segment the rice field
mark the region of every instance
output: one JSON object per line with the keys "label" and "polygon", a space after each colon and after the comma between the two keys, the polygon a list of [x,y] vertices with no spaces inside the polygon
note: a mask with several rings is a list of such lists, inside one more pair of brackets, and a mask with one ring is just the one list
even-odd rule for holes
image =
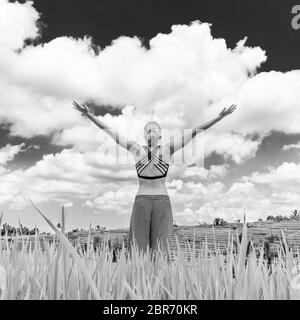
{"label": "rice field", "polygon": [[8,241],[8,237],[0,237],[0,299],[5,300],[27,299],[42,300],[55,300],[59,299],[76,300],[102,299],[109,300],[145,299],[174,300],[180,299],[187,300],[223,300],[244,299],[273,300],[300,299],[300,255],[290,250],[283,231],[281,242],[277,249],[277,256],[270,262],[265,259],[263,247],[258,252],[250,242],[252,250],[248,250],[248,234],[247,223],[243,223],[242,239],[234,244],[236,234],[228,234],[226,248],[210,247],[206,239],[202,244],[202,251],[196,250],[195,241],[186,241],[185,247],[175,238],[176,251],[172,249],[169,259],[159,250],[153,257],[149,251],[144,254],[134,247],[130,256],[124,246],[117,253],[116,263],[113,259],[113,253],[108,247],[106,241],[102,242],[100,247],[95,250],[90,241],[91,232],[89,232],[86,251],[79,245],[72,245],[64,233],[64,213],[62,212],[63,230],[58,230],[47,217],[35,207],[44,218],[55,233],[59,243],[45,241],[42,247],[37,233],[33,242],[20,236],[18,240],[22,242],[22,246],[18,247],[18,241]]}

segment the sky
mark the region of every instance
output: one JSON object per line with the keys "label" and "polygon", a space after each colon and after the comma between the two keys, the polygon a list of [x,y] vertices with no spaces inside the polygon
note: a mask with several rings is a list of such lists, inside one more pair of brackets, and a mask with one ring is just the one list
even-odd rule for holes
{"label": "sky", "polygon": [[105,150],[115,146],[114,141],[72,108],[72,100],[88,104],[99,119],[106,122],[123,134],[142,143],[143,125],[150,120],[157,120],[165,130],[194,128],[202,123],[215,117],[225,107],[236,104],[237,110],[200,135],[197,144],[203,154],[203,162],[195,166],[192,162],[170,166],[167,185],[172,205],[174,219],[178,225],[195,225],[201,222],[212,222],[216,216],[229,221],[242,219],[245,212],[248,222],[274,214],[289,215],[292,209],[300,209],[300,72],[299,68],[300,30],[292,27],[292,8],[298,1],[277,0],[245,1],[181,1],[101,0],[95,1],[43,0],[19,2],[0,0],[0,208],[4,213],[4,222],[17,226],[19,221],[29,227],[37,226],[40,230],[49,231],[48,227],[30,203],[30,199],[55,223],[60,221],[61,205],[66,206],[66,230],[99,225],[112,229],[128,227],[134,198],[138,188],[138,181],[132,162],[117,163],[113,155],[106,155]]}

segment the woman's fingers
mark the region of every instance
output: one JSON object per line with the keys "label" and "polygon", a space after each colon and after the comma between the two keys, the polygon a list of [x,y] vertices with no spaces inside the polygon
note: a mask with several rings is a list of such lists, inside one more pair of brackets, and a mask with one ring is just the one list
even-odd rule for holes
{"label": "woman's fingers", "polygon": [[91,110],[89,106],[85,105],[83,106],[85,107],[87,111],[91,113]]}
{"label": "woman's fingers", "polygon": [[227,113],[228,114],[229,114],[233,112],[236,108],[236,105],[232,105],[228,108]]}
{"label": "woman's fingers", "polygon": [[77,108],[75,109],[83,113],[87,113],[90,112],[89,106],[88,108],[87,106],[83,104],[84,105],[79,105],[77,102],[73,101],[73,104],[74,108]]}
{"label": "woman's fingers", "polygon": [[89,108],[85,105],[83,105],[85,112],[89,112]]}
{"label": "woman's fingers", "polygon": [[236,105],[232,104],[231,106],[226,108],[226,107],[222,110],[220,114],[222,114],[224,116],[231,114],[236,108]]}
{"label": "woman's fingers", "polygon": [[78,111],[82,111],[81,108],[75,105],[74,108]]}
{"label": "woman's fingers", "polygon": [[236,109],[236,105],[232,105],[234,106],[231,106],[231,112],[232,112]]}
{"label": "woman's fingers", "polygon": [[226,107],[224,108],[223,109],[220,113],[221,115],[224,114],[224,113],[226,109]]}
{"label": "woman's fingers", "polygon": [[78,102],[73,101],[73,105],[78,108],[81,109],[82,109],[82,106],[77,103]]}
{"label": "woman's fingers", "polygon": [[78,111],[80,110],[75,106],[72,107]]}
{"label": "woman's fingers", "polygon": [[73,103],[72,103],[75,109],[83,114],[86,114],[88,111],[87,107],[84,105],[82,106],[78,104],[78,103],[73,100]]}
{"label": "woman's fingers", "polygon": [[228,109],[229,112],[233,112],[236,108],[236,105],[231,105]]}
{"label": "woman's fingers", "polygon": [[82,111],[80,107],[74,106],[74,108],[78,111]]}
{"label": "woman's fingers", "polygon": [[73,100],[73,105],[79,107],[81,106],[76,102]]}

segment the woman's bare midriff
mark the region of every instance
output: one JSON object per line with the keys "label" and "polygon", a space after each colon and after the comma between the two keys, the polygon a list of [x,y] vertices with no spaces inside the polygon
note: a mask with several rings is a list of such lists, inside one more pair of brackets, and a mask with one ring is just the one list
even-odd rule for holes
{"label": "woman's bare midriff", "polygon": [[166,178],[164,177],[165,178],[153,179],[145,179],[139,178],[139,188],[137,194],[138,195],[168,195],[167,189],[165,184],[166,182]]}

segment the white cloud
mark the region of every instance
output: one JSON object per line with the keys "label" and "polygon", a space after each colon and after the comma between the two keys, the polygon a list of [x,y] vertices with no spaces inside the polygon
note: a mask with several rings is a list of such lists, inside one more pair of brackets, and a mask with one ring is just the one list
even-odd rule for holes
{"label": "white cloud", "polygon": [[[299,202],[298,185],[294,187],[293,184],[297,177],[291,181],[291,175],[282,173],[286,169],[278,168],[270,174],[262,173],[257,173],[253,176],[243,177],[244,182],[235,182],[228,189],[220,182],[206,184],[187,182],[182,184],[180,191],[176,192],[172,194],[172,200],[175,220],[180,224],[187,224],[194,225],[200,222],[211,222],[217,217],[223,218],[227,221],[232,221],[243,218],[244,212],[248,221],[256,221],[260,218],[264,219],[270,214],[275,213],[285,215],[289,214],[292,209],[299,207]],[[260,184],[266,182],[265,186]]]}
{"label": "white cloud", "polygon": [[267,172],[256,172],[252,173],[250,177],[243,177],[244,180],[253,182],[257,184],[269,185],[280,190],[285,190],[287,189],[292,190],[299,191],[300,187],[300,163],[285,162],[275,168],[271,166]]}
{"label": "white cloud", "polygon": [[115,191],[109,191],[105,192],[100,196],[92,200],[87,200],[84,205],[91,208],[101,209],[101,212],[107,211],[117,213],[115,214],[122,215],[131,213],[132,207],[134,200],[135,194],[137,191],[137,187],[133,185],[128,185],[130,186],[125,186]]}
{"label": "white cloud", "polygon": [[214,178],[223,177],[228,173],[230,169],[228,164],[224,164],[222,165],[213,165],[208,169],[198,166],[187,167],[184,171],[184,172],[183,176],[187,178],[196,177],[200,179],[201,180],[206,180],[210,178]]}
{"label": "white cloud", "polygon": [[286,73],[273,71],[260,73],[243,84],[237,95],[237,103],[243,107],[242,112],[238,112],[234,120],[238,122],[241,121],[239,128],[239,132],[267,132],[271,130],[276,130],[288,133],[299,133],[300,111],[300,70],[294,70]]}
{"label": "white cloud", "polygon": [[209,170],[205,169],[207,168],[195,166],[193,166],[186,168],[184,171],[184,175],[187,177],[198,177],[198,178],[203,180],[208,178]]}
{"label": "white cloud", "polygon": [[[246,47],[245,39],[240,41],[233,50],[227,48],[225,40],[212,38],[210,24],[195,22],[190,25],[173,25],[170,34],[159,34],[150,40],[150,50],[143,47],[139,39],[121,36],[113,41],[111,45],[102,49],[98,55],[94,52],[90,38],[76,39],[69,37],[60,37],[43,44],[26,46],[19,52],[12,50],[23,46],[23,39],[38,37],[37,21],[40,16],[30,3],[23,5],[2,0],[0,4],[2,12],[20,10],[23,18],[13,20],[14,27],[9,27],[11,22],[2,23],[2,38],[0,70],[0,89],[3,93],[0,99],[0,118],[12,124],[12,134],[19,134],[25,137],[29,137],[39,134],[49,134],[56,130],[60,132],[54,136],[56,142],[78,145],[83,142],[92,147],[88,141],[95,131],[81,128],[88,125],[71,107],[71,99],[82,101],[91,99],[98,103],[110,104],[120,107],[130,104],[136,105],[136,112],[131,117],[131,129],[137,133],[146,117],[141,115],[150,110],[154,110],[154,116],[166,127],[178,126],[188,128],[193,127],[217,114],[223,106],[236,100],[236,93],[245,87],[249,81],[249,73],[254,75],[257,69],[266,59],[265,52],[259,48]],[[239,113],[217,125],[215,133],[213,129],[210,135],[208,153],[215,148],[239,163],[254,154],[258,143],[228,132],[242,132],[248,117],[244,117],[245,107],[241,104]],[[128,117],[124,114],[118,117],[112,117],[110,125],[115,125],[121,130],[124,125],[119,126]],[[16,34],[13,47],[7,44],[10,36],[6,29],[16,29]],[[216,141],[222,141],[228,146],[227,153]],[[228,145],[230,139],[240,146],[236,151],[233,145]],[[75,140],[76,130],[81,132]],[[255,128],[249,128],[248,132],[252,132]],[[37,116],[39,121],[32,121]],[[102,120],[109,121],[107,116]]]}
{"label": "white cloud", "polygon": [[174,215],[176,222],[178,219],[179,218],[183,218],[182,220],[188,223],[196,224],[195,223],[195,215],[193,210],[189,208],[184,208],[184,210],[180,212],[176,212],[176,214]]}
{"label": "white cloud", "polygon": [[295,144],[284,145],[282,149],[285,150],[296,149],[300,149],[300,141],[299,143]]}
{"label": "white cloud", "polygon": [[280,192],[274,192],[272,193],[270,198],[270,202],[276,204],[286,204],[288,205],[295,204],[295,209],[298,203],[299,205],[300,201],[300,197],[299,193],[297,193],[286,191],[280,190]]}
{"label": "white cloud", "polygon": [[65,206],[63,207],[73,207],[74,203],[72,201],[68,201],[68,200],[64,202],[61,204]]}
{"label": "white cloud", "polygon": [[204,146],[205,154],[208,155],[214,151],[218,153],[223,155],[225,159],[230,159],[230,158],[238,164],[242,163],[246,160],[254,157],[258,149],[262,139],[256,140],[252,140],[245,137],[241,135],[229,133],[225,133],[218,135],[216,135],[210,132],[206,132],[204,138]]}
{"label": "white cloud", "polygon": [[250,182],[245,182],[239,183],[235,182],[237,183],[233,183],[231,187],[229,188],[228,193],[243,193],[248,194],[255,189],[255,185],[254,184]]}
{"label": "white cloud", "polygon": [[128,185],[133,185],[136,179],[136,174],[132,168],[128,169],[114,165],[104,166],[99,165],[96,153],[82,153],[66,149],[61,152],[54,155],[51,154],[43,156],[43,159],[27,169],[9,170],[4,170],[0,176],[0,204],[7,204],[10,208],[21,209],[29,204],[29,199],[33,199],[36,203],[53,201],[70,204],[74,198],[85,200],[94,198],[108,190],[118,190],[121,184]]}
{"label": "white cloud", "polygon": [[212,165],[209,170],[212,177],[223,177],[229,172],[230,168],[228,164],[225,164],[221,165]]}
{"label": "white cloud", "polygon": [[39,13],[33,8],[33,2],[29,1],[22,4],[18,2],[9,2],[6,0],[0,0],[0,47],[6,49],[10,49],[14,50],[22,47],[25,39],[33,38],[37,37],[38,33],[38,29],[35,23],[39,17]]}
{"label": "white cloud", "polygon": [[14,156],[21,151],[22,147],[26,144],[24,143],[22,143],[18,145],[12,145],[8,144],[0,149],[0,166],[3,165],[4,165],[9,161],[13,160]]}

